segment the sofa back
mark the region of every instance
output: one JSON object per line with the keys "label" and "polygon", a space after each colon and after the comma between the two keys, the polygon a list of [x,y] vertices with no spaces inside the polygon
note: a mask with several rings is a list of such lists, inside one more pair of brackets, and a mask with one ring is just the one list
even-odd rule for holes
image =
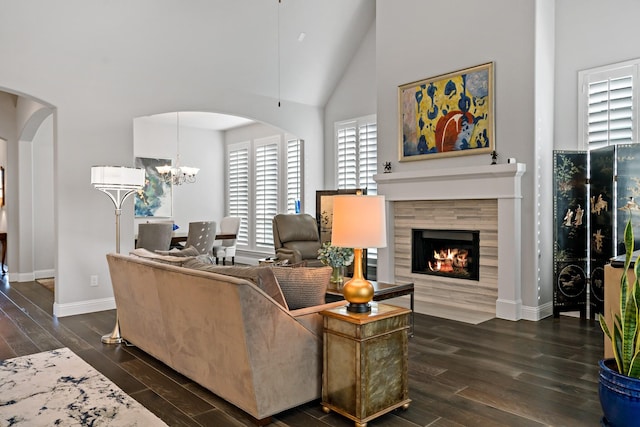
{"label": "sofa back", "polygon": [[123,338],[255,417],[261,419],[318,398],[321,390],[322,350],[322,338],[251,282],[220,274],[164,264],[127,255],[109,254],[107,258],[117,307],[121,334]]}

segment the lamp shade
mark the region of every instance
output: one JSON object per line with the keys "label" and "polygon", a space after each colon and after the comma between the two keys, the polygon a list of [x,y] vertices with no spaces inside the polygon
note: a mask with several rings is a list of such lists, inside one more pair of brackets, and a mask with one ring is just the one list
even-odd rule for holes
{"label": "lamp shade", "polygon": [[386,228],[385,197],[380,195],[338,195],[333,198],[333,213],[331,242],[333,246],[353,248],[376,248],[387,247]]}
{"label": "lamp shade", "polygon": [[145,173],[144,169],[116,166],[95,166],[91,168],[91,184],[98,188],[116,189],[139,188],[144,187],[145,181]]}

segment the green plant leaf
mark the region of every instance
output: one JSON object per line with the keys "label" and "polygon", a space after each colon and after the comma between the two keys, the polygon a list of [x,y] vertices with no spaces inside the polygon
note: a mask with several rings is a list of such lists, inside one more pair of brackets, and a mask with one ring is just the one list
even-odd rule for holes
{"label": "green plant leaf", "polygon": [[618,323],[614,323],[613,328],[613,340],[612,338],[614,356],[618,370],[620,373],[624,372],[623,368],[622,355],[622,335],[620,330],[620,326]]}
{"label": "green plant leaf", "polygon": [[636,378],[640,378],[640,356],[639,358],[637,353],[633,358],[631,362],[629,370],[627,374],[630,377]]}
{"label": "green plant leaf", "polygon": [[605,320],[604,316],[600,313],[599,316],[599,321],[601,328],[607,337],[611,340],[611,334]]}
{"label": "green plant leaf", "polygon": [[624,241],[626,253],[625,257],[625,261],[620,283],[621,294],[620,295],[620,313],[625,313],[626,309],[628,285],[628,281],[627,272],[631,262],[631,259],[634,248],[633,228],[631,222],[631,213],[625,227],[624,236]]}
{"label": "green plant leaf", "polygon": [[637,322],[638,310],[633,293],[629,293],[629,297],[626,304],[625,311],[622,317],[623,321],[622,328],[622,352],[623,372],[628,372],[632,359],[635,353],[635,340],[637,333]]}

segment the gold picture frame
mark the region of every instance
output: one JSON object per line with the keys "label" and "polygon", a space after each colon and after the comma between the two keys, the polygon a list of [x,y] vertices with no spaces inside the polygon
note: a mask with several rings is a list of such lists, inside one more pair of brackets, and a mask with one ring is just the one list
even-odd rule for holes
{"label": "gold picture frame", "polygon": [[399,158],[400,162],[446,157],[490,153],[495,150],[494,127],[494,63],[490,62],[484,64],[402,85],[398,89],[399,114],[398,121],[398,135]]}

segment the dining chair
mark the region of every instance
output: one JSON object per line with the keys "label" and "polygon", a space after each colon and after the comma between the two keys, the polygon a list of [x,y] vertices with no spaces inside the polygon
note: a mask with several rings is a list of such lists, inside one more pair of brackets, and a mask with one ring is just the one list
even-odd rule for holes
{"label": "dining chair", "polygon": [[214,245],[216,232],[216,221],[200,221],[198,222],[190,222],[189,227],[185,248],[192,246],[196,248],[200,254],[211,254]]}
{"label": "dining chair", "polygon": [[216,240],[216,241],[213,247],[213,255],[216,259],[216,264],[218,264],[220,258],[222,258],[222,264],[225,265],[225,259],[230,256],[232,265],[235,265],[235,259],[237,239],[237,234],[238,234],[241,220],[239,217],[233,217],[227,216],[222,219],[220,225],[220,234],[225,235],[232,235],[236,236],[235,238],[229,239]]}
{"label": "dining chair", "polygon": [[169,250],[173,231],[173,224],[168,222],[162,223],[141,223],[138,227],[138,236],[136,242],[136,248],[143,248],[152,251],[160,250],[164,251]]}

